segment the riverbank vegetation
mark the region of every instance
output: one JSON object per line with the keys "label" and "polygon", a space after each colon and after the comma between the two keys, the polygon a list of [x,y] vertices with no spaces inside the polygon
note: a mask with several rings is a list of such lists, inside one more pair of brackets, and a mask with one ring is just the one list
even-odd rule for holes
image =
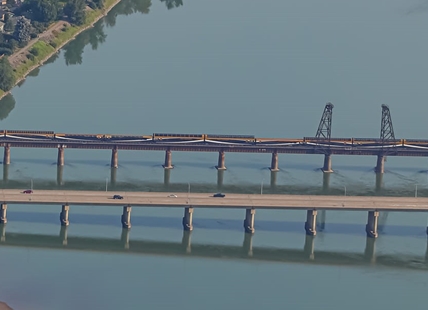
{"label": "riverbank vegetation", "polygon": [[[5,15],[4,33],[0,33],[0,98],[33,69],[42,63],[46,62],[57,50],[83,30],[89,27],[119,0],[27,0],[19,6],[10,6]],[[151,5],[151,0],[123,0],[118,4],[122,11],[126,8],[124,15],[128,15],[135,12],[148,13],[148,9]],[[161,0],[169,10],[183,5],[182,0]],[[105,23],[111,26],[115,23],[110,19]]]}

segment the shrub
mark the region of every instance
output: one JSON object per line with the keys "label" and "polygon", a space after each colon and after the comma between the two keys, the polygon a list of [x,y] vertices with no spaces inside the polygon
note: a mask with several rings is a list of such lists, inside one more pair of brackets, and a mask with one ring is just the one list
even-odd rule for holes
{"label": "shrub", "polygon": [[57,46],[57,43],[53,41],[50,41],[49,44],[54,48],[58,47]]}
{"label": "shrub", "polygon": [[35,47],[34,47],[30,49],[30,53],[35,56],[38,56],[39,54],[39,50]]}
{"label": "shrub", "polygon": [[35,57],[33,54],[30,53],[26,55],[27,58],[32,61],[36,58]]}

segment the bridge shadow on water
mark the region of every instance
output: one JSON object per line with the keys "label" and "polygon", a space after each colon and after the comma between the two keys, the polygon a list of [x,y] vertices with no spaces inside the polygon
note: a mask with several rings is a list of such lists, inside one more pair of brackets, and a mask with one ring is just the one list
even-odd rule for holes
{"label": "bridge shadow on water", "polygon": [[[76,225],[80,224],[89,225],[116,226],[120,226],[120,220],[121,212],[118,207],[118,214],[114,215],[82,214],[70,212],[69,218],[71,225]],[[156,228],[166,228],[178,230],[182,230],[181,218],[173,217],[144,216],[132,215],[131,220],[132,226]],[[243,220],[235,219],[218,219],[198,218],[195,213],[193,221],[193,225],[195,229],[219,230],[234,231],[243,231]],[[13,209],[8,209],[8,222],[20,222],[50,224],[59,224],[59,213],[22,212],[13,212]],[[291,232],[304,233],[304,218],[301,222],[293,221],[281,221],[259,220],[256,217],[255,227],[256,231],[275,232]],[[319,233],[347,235],[365,235],[365,223],[357,224],[333,223],[319,223],[318,228]],[[401,236],[426,236],[426,227],[422,227],[401,225],[385,225],[379,227],[380,235]]]}

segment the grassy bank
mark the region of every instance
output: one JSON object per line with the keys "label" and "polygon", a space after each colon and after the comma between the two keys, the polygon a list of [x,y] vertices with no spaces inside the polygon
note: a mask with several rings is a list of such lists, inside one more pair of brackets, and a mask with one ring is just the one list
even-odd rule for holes
{"label": "grassy bank", "polygon": [[[24,79],[33,70],[40,66],[66,44],[70,41],[74,39],[77,35],[91,27],[96,22],[108,13],[114,6],[120,2],[120,0],[105,0],[105,4],[104,9],[87,11],[86,16],[86,20],[84,24],[79,26],[73,26],[75,25],[68,26],[64,23],[65,26],[59,31],[54,33],[55,37],[49,43],[42,40],[35,42],[29,49],[25,62],[17,66],[14,70],[17,84]],[[0,90],[0,99],[9,93]]]}

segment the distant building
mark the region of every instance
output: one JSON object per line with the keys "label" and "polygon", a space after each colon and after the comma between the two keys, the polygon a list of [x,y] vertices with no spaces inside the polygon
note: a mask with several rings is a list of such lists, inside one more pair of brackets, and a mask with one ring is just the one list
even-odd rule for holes
{"label": "distant building", "polygon": [[1,5],[6,5],[7,4],[7,0],[0,0],[1,1]]}
{"label": "distant building", "polygon": [[4,28],[4,24],[5,25],[1,20],[0,23],[0,32],[3,32]]}
{"label": "distant building", "polygon": [[3,21],[4,22],[5,17],[5,13],[0,7],[0,21]]}

